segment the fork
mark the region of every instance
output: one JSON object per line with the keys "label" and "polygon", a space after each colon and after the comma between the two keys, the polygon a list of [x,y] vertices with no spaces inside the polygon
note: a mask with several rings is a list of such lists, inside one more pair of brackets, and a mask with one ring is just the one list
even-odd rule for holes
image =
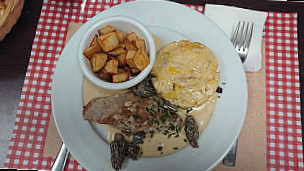
{"label": "fork", "polygon": [[248,22],[244,21],[239,21],[232,38],[232,40],[231,40],[235,48],[241,59],[242,63],[246,60],[248,53],[253,30],[253,23]]}
{"label": "fork", "polygon": [[[239,21],[237,26],[235,30],[232,38],[231,41],[233,44],[236,50],[239,55],[242,62],[243,64],[246,59],[248,54],[248,52],[253,30],[253,23],[248,22],[244,21]],[[237,141],[235,142],[226,156],[223,160],[223,164],[226,166],[232,167],[235,166],[236,155],[238,139]]]}

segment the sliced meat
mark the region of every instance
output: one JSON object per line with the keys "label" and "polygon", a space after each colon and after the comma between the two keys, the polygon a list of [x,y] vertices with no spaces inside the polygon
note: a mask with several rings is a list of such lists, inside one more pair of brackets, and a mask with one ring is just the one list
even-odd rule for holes
{"label": "sliced meat", "polygon": [[130,92],[128,93],[112,96],[95,98],[88,103],[88,104],[83,107],[83,118],[86,120],[90,120],[99,123],[103,124],[108,122],[104,120],[108,117],[121,106],[127,101],[134,98],[134,100],[137,96]]}
{"label": "sliced meat", "polygon": [[184,123],[180,117],[176,113],[172,113],[165,109],[163,104],[158,104],[158,102],[152,99],[148,98],[142,98],[130,92],[124,94],[120,94],[116,96],[106,97],[101,97],[91,100],[85,107],[84,105],[83,114],[84,119],[96,122],[102,124],[109,124],[120,130],[127,135],[127,134],[131,135],[133,133],[140,131],[148,132],[149,133],[159,131],[157,132],[161,132],[166,131],[166,134],[174,133],[178,133],[181,129],[183,127]]}

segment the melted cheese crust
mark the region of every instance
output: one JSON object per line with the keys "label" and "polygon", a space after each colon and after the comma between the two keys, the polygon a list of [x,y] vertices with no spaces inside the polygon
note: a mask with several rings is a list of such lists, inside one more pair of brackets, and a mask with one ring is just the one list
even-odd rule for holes
{"label": "melted cheese crust", "polygon": [[159,51],[152,71],[156,76],[152,81],[158,95],[170,101],[170,102],[183,108],[197,107],[205,103],[216,90],[218,86],[219,78],[219,73],[216,72],[218,64],[217,60],[211,51],[207,47],[200,43],[196,42],[192,43],[190,41],[182,40],[179,42],[171,42],[165,46]]}

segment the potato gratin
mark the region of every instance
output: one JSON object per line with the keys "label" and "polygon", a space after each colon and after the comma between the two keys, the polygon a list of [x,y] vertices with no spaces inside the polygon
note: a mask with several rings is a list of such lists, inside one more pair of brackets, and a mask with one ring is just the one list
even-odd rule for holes
{"label": "potato gratin", "polygon": [[182,40],[183,41],[169,43],[158,52],[155,64],[151,72],[157,76],[152,79],[153,83],[158,95],[170,101],[170,102],[183,108],[197,107],[205,103],[216,90],[218,86],[219,78],[219,74],[216,69],[218,65],[217,60],[211,51],[207,47],[202,44],[197,42],[191,43],[190,41]]}

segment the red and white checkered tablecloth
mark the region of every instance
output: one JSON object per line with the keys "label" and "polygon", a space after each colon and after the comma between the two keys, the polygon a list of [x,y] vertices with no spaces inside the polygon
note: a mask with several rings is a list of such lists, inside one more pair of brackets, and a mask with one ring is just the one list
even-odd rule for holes
{"label": "red and white checkered tablecloth", "polygon": [[[68,24],[71,22],[86,22],[86,19],[79,15],[80,9],[75,7],[80,7],[81,0],[74,3],[70,3],[64,0],[44,0],[38,25],[25,78],[12,136],[5,162],[5,167],[11,168],[30,169],[49,169],[54,159],[53,157],[44,157],[43,153],[49,121],[51,114],[51,88],[52,76],[57,62],[64,47]],[[297,25],[297,13],[284,13],[268,12],[268,17],[265,24],[263,36],[266,44],[266,80],[267,150],[267,166],[268,170],[303,170],[303,155],[302,142],[301,119],[300,92],[298,52]],[[100,0],[99,5],[89,5],[85,13],[92,16],[103,10],[121,3],[126,3],[122,0]],[[86,170],[74,160],[67,160],[67,170]],[[187,5],[202,13],[203,7],[199,6]]]}

